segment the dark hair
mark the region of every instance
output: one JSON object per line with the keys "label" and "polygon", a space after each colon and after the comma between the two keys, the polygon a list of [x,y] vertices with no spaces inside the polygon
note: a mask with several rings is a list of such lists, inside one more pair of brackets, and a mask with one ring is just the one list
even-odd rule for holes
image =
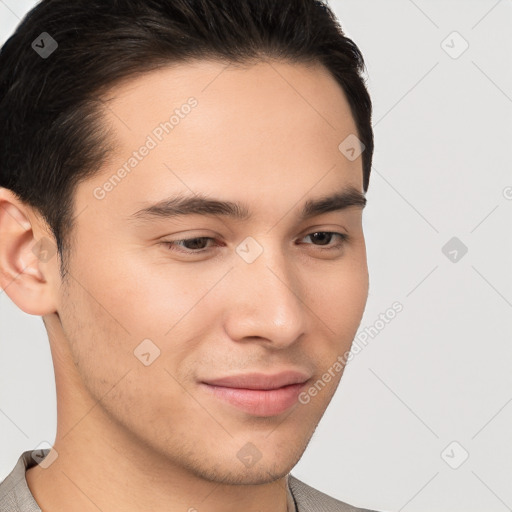
{"label": "dark hair", "polygon": [[[298,63],[319,62],[329,70],[345,92],[361,140],[365,148],[362,154],[364,193],[368,188],[373,151],[372,106],[362,73],[366,70],[363,56],[353,41],[345,36],[333,12],[321,0],[43,0],[27,14],[0,51],[0,186],[12,190],[18,198],[38,211],[53,233],[62,262],[60,275],[65,276],[65,254],[69,249],[73,223],[73,196],[79,182],[93,176],[108,160],[114,145],[106,126],[102,124],[103,103],[100,97],[122,81],[172,63],[206,58],[235,63],[246,63],[267,57]],[[45,33],[49,34],[58,44],[58,48],[46,58],[36,51],[51,41]]]}

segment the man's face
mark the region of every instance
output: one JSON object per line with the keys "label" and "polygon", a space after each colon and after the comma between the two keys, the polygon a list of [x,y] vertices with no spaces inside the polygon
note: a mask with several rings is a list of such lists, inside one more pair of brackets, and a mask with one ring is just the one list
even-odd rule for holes
{"label": "man's face", "polygon": [[[121,448],[135,441],[149,456],[212,481],[260,483],[284,476],[298,462],[341,378],[342,371],[332,371],[338,358],[349,350],[363,314],[368,292],[368,275],[360,205],[300,218],[304,204],[352,187],[362,193],[362,158],[348,159],[337,147],[349,135],[358,133],[347,102],[338,84],[323,67],[261,62],[245,69],[205,60],[151,72],[112,89],[105,118],[121,145],[100,174],[78,186],[75,205],[76,221],[68,279],[60,289],[58,313],[63,330],[51,333],[52,343],[66,346],[76,364],[64,369],[63,359],[53,363],[59,373],[99,403],[101,414],[93,417],[99,432]],[[220,214],[134,215],[138,211],[175,196],[200,196],[243,204],[251,217],[242,219]],[[253,373],[272,375],[290,370],[301,373],[308,382],[300,389],[252,392],[210,387],[205,382],[229,376]],[[62,391],[58,413],[77,406],[72,397]],[[178,108],[172,128],[161,128]],[[320,379],[316,395],[307,392]],[[347,241],[329,232],[349,235]],[[297,400],[299,391],[310,399]],[[331,368],[331,379],[321,378]],[[137,156],[120,172],[137,150]],[[165,245],[185,238],[191,241]]]}

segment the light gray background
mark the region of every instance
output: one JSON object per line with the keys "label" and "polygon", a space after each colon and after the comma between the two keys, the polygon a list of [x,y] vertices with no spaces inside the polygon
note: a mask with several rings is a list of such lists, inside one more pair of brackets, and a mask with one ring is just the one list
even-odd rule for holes
{"label": "light gray background", "polygon": [[[348,365],[339,388],[306,453],[292,473],[317,488],[349,503],[383,511],[501,512],[512,509],[512,343],[512,283],[510,265],[512,258],[512,171],[509,154],[512,135],[512,0],[423,0],[331,0],[331,4],[348,36],[354,39],[366,58],[370,91],[374,103],[375,155],[364,219],[370,274],[370,295],[359,332],[374,326],[373,335]],[[56,429],[56,405],[52,363],[46,335],[41,318],[27,315],[16,308],[5,293],[0,293],[0,479],[8,474],[22,451],[35,448],[42,441],[54,442]],[[2,44],[23,16],[36,2],[21,0],[0,0],[0,37]],[[454,236],[468,248],[467,254],[447,257],[441,249]],[[398,300],[404,309],[382,328],[378,318]],[[460,464],[466,451],[470,456],[456,470],[451,467]],[[466,40],[470,47],[460,56]]]}

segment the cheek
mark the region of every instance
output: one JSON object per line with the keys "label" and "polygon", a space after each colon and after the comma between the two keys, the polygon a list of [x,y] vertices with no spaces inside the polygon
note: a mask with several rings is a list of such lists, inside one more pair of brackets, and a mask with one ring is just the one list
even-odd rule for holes
{"label": "cheek", "polygon": [[357,328],[362,317],[367,300],[368,290],[368,280],[363,273],[349,271],[340,276],[339,284],[330,290],[330,295],[331,299],[326,305],[329,317],[333,319],[338,329],[346,327],[350,333],[355,328]]}
{"label": "cheek", "polygon": [[[80,262],[75,263],[82,273],[78,278],[88,292],[75,285],[73,303],[81,305],[71,315],[70,326],[82,324],[82,329],[76,329],[74,335],[80,343],[76,356],[82,360],[84,378],[97,396],[107,389],[107,382],[113,384],[129,370],[131,379],[138,375],[155,385],[168,382],[171,378],[164,368],[179,378],[191,367],[189,361],[211,329],[215,309],[205,296],[226,271],[216,267],[210,273],[186,272],[178,265],[167,262],[162,258],[150,260],[140,253],[126,253],[115,256],[111,252],[99,258],[100,264],[93,267]],[[149,366],[143,365],[144,356]]]}
{"label": "cheek", "polygon": [[93,255],[84,244],[70,263],[69,285],[63,292],[61,309],[59,313],[64,334],[68,341],[71,353],[83,381],[93,396],[99,398],[106,392],[127,372],[143,366],[134,354],[134,350],[141,341],[158,333],[153,320],[151,305],[144,301],[146,281],[132,268],[127,269],[124,260],[108,247],[102,249],[95,247]]}
{"label": "cheek", "polygon": [[[155,313],[151,307],[138,302],[135,297],[124,302],[114,288],[111,293],[104,292],[99,303],[98,295],[94,298],[95,284],[82,273],[81,282],[84,287],[74,284],[70,288],[61,317],[62,327],[83,386],[96,401],[101,399],[103,407],[124,423],[138,425],[142,434],[146,428],[143,423],[160,411],[165,404],[173,404],[173,413],[185,414],[184,406],[190,408],[190,403],[182,403],[183,389],[171,375],[181,380],[181,376],[177,374],[174,362],[183,360],[184,351],[174,346],[175,340],[162,335],[163,330],[168,330],[171,324],[168,315],[164,329],[154,321]],[[151,339],[152,343],[143,345],[144,350],[137,350],[143,339]],[[145,365],[143,353],[149,353],[149,364]],[[133,416],[134,407],[140,412]],[[184,336],[182,331],[177,337]],[[182,365],[177,366],[184,372]]]}
{"label": "cheek", "polygon": [[[323,270],[322,275],[316,274],[313,279],[308,279],[308,296],[311,297],[312,304],[311,308],[325,324],[329,336],[339,335],[344,339],[355,334],[364,312],[368,294],[368,275],[366,263],[362,262],[343,262],[329,270]],[[352,338],[346,341],[352,342]]]}
{"label": "cheek", "polygon": [[187,303],[193,301],[185,285],[185,279],[169,265],[154,264],[147,256],[156,251],[152,247],[144,251],[115,250],[114,246],[111,250],[106,250],[96,255],[94,265],[84,260],[75,262],[75,267],[80,269],[79,281],[88,292],[80,298],[90,305],[90,308],[80,312],[80,316],[97,315],[107,324],[112,324],[112,330],[119,332],[118,337],[129,337],[132,343],[154,336],[160,337],[171,328],[174,323],[187,312]]}

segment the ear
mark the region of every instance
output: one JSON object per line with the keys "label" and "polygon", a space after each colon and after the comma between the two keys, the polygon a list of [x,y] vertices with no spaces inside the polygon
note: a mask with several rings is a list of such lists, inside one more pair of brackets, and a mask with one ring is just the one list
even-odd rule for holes
{"label": "ear", "polygon": [[56,292],[60,285],[59,260],[54,239],[43,226],[40,216],[34,213],[33,209],[21,202],[13,192],[8,189],[0,187],[0,287],[20,309],[29,314],[41,316],[56,312]]}

